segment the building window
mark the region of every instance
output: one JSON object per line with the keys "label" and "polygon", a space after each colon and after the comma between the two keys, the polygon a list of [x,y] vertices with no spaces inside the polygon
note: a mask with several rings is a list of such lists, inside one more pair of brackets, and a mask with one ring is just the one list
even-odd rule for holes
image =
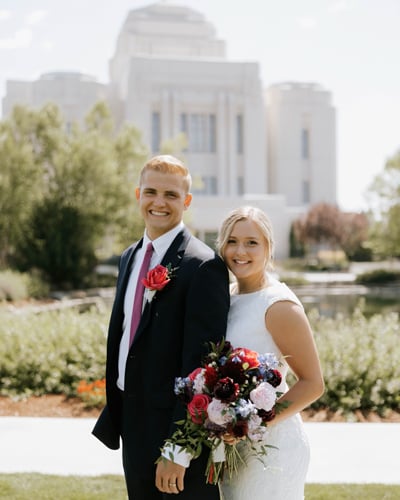
{"label": "building window", "polygon": [[309,159],[309,130],[305,128],[303,128],[301,134],[301,147],[302,159]]}
{"label": "building window", "polygon": [[309,181],[304,180],[302,185],[303,191],[303,203],[307,204],[310,203],[310,185]]}
{"label": "building window", "polygon": [[197,179],[197,181],[193,183],[192,193],[197,195],[214,196],[218,194],[218,189],[217,178],[214,176],[202,176],[201,178]]}
{"label": "building window", "polygon": [[211,153],[215,153],[216,151],[216,118],[215,114],[210,114],[209,117],[209,128],[208,132],[209,136],[209,149]]}
{"label": "building window", "polygon": [[182,113],[180,118],[181,132],[185,133],[188,139],[188,151],[192,153],[216,153],[216,116],[213,114],[190,114]]}
{"label": "building window", "polygon": [[244,193],[244,180],[243,176],[239,176],[237,179],[237,194],[239,195],[243,195]]}
{"label": "building window", "polygon": [[236,118],[236,143],[237,153],[239,154],[243,154],[243,115],[239,114]]}
{"label": "building window", "polygon": [[152,152],[158,152],[160,149],[161,142],[160,113],[158,112],[153,112],[152,115],[152,127],[151,146]]}

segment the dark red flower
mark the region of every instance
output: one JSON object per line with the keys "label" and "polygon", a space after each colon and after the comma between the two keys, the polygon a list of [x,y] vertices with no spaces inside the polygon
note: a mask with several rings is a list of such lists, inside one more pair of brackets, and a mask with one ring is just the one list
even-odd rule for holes
{"label": "dark red flower", "polygon": [[267,411],[260,409],[258,410],[258,414],[264,423],[266,423],[274,419],[276,414],[275,408],[273,408],[269,411]]}
{"label": "dark red flower", "polygon": [[259,365],[258,356],[257,352],[244,348],[237,348],[232,351],[224,365],[220,369],[223,376],[232,378],[236,382],[242,385],[245,381],[247,377],[245,372],[256,369]]}
{"label": "dark red flower", "polygon": [[240,358],[232,358],[234,359],[229,358],[224,365],[220,367],[220,371],[223,377],[228,377],[232,379],[241,386],[246,380],[246,375],[241,362]]}
{"label": "dark red flower", "polygon": [[210,391],[213,391],[214,387],[218,380],[218,373],[216,369],[212,366],[207,365],[205,369],[204,376],[205,383],[207,387],[208,387]]}
{"label": "dark red flower", "polygon": [[281,374],[278,370],[274,369],[271,369],[266,372],[266,376],[265,379],[268,383],[274,387],[274,388],[279,386],[282,380],[282,378]]}
{"label": "dark red flower", "polygon": [[[224,339],[223,347],[220,352],[221,356],[225,356],[231,351],[232,347],[231,343],[229,341],[225,340]],[[217,346],[219,347],[221,343],[218,343]]]}
{"label": "dark red flower", "polygon": [[232,428],[230,432],[237,438],[241,438],[247,435],[248,433],[248,422],[245,420],[238,420]]}
{"label": "dark red flower", "polygon": [[235,383],[233,379],[229,377],[226,377],[219,380],[216,384],[214,390],[214,396],[218,399],[225,403],[229,403],[235,401],[239,393],[240,388],[238,383]]}

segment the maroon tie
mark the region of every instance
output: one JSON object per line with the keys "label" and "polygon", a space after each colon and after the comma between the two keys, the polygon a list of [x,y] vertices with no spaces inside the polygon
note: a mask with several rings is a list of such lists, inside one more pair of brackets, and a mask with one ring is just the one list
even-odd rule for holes
{"label": "maroon tie", "polygon": [[146,250],[140,270],[137,282],[134,300],[131,323],[130,334],[130,345],[131,345],[141,318],[143,304],[144,288],[142,281],[148,271],[153,251],[153,246],[151,242],[147,246]]}

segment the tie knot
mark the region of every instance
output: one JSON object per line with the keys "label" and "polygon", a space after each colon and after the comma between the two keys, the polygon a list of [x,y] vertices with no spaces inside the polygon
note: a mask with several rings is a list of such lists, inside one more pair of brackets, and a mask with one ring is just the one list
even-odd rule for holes
{"label": "tie knot", "polygon": [[152,252],[153,251],[153,247],[152,242],[149,242],[146,247],[146,253]]}

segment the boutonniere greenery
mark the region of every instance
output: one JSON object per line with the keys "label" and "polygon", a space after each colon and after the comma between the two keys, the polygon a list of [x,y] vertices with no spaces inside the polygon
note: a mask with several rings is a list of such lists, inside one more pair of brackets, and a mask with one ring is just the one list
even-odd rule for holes
{"label": "boutonniere greenery", "polygon": [[174,272],[178,268],[172,268],[171,263],[166,266],[160,265],[155,266],[153,269],[149,270],[146,276],[142,281],[146,289],[146,298],[148,302],[151,302],[156,292],[163,290],[166,285],[170,282]]}

